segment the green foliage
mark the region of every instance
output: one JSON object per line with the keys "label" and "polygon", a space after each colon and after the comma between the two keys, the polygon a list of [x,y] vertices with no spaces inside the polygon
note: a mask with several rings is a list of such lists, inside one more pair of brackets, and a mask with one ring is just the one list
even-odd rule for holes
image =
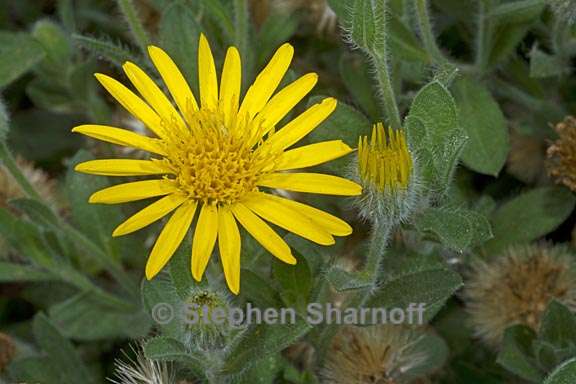
{"label": "green foliage", "polygon": [[0,87],[5,87],[31,69],[43,59],[45,53],[41,45],[28,34],[20,32],[14,33],[4,31],[0,31],[0,56],[6,58],[0,62]]}

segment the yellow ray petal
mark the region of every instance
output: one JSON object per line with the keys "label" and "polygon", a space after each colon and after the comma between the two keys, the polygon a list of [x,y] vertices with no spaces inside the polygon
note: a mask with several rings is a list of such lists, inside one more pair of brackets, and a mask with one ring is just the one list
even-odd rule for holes
{"label": "yellow ray petal", "polygon": [[197,203],[194,201],[190,201],[177,209],[168,221],[157,239],[149,257],[146,267],[145,273],[148,280],[152,279],[166,264],[179,246],[187,232],[190,226],[196,210]]}
{"label": "yellow ray petal", "polygon": [[128,112],[141,121],[151,130],[160,137],[164,136],[161,117],[141,99],[118,81],[106,75],[98,73],[94,75],[97,79],[104,87]]}
{"label": "yellow ray petal", "polygon": [[250,121],[257,113],[261,111],[277,88],[289,67],[293,57],[294,49],[290,44],[285,43],[277,50],[267,65],[260,73],[254,82],[248,90],[240,108],[239,115],[246,116]]}
{"label": "yellow ray petal", "polygon": [[89,201],[90,203],[111,204],[115,204],[141,200],[153,197],[166,195],[177,192],[179,191],[174,181],[163,179],[158,180],[146,180],[121,184],[106,188],[96,192],[91,195]]}
{"label": "yellow ray petal", "polygon": [[261,196],[263,199],[267,199],[275,201],[292,209],[304,215],[316,224],[331,234],[337,236],[346,236],[352,234],[352,229],[350,225],[341,219],[326,212],[308,205],[292,200],[269,194],[262,193]]}
{"label": "yellow ray petal", "polygon": [[315,173],[274,173],[262,176],[258,184],[260,186],[282,189],[291,191],[333,195],[352,196],[361,194],[362,190],[361,186],[347,179],[335,176]]}
{"label": "yellow ray petal", "polygon": [[301,77],[284,88],[270,99],[270,100],[256,118],[258,120],[258,124],[265,128],[261,132],[261,136],[266,133],[280,121],[293,108],[310,92],[317,82],[319,76],[314,73],[310,73]]}
{"label": "yellow ray petal", "polygon": [[160,140],[137,134],[137,133],[124,129],[109,126],[99,125],[82,125],[73,128],[72,132],[80,133],[93,138],[118,145],[140,149],[150,152],[162,155],[166,154],[164,149],[160,144]]}
{"label": "yellow ray petal", "polygon": [[150,175],[167,174],[172,172],[165,164],[160,161],[146,160],[122,159],[103,159],[87,161],[76,165],[75,169],[76,171],[90,174],[108,176],[131,176]]}
{"label": "yellow ray petal", "polygon": [[241,239],[239,230],[233,215],[228,207],[222,207],[218,209],[218,240],[220,255],[224,273],[228,287],[234,294],[238,294],[240,287],[240,265]]}
{"label": "yellow ray petal", "polygon": [[241,88],[241,60],[238,50],[234,47],[230,47],[227,52],[223,68],[220,86],[219,109],[224,115],[224,119],[226,126],[231,127],[232,118],[235,117],[238,111]]}
{"label": "yellow ray petal", "polygon": [[340,140],[333,140],[307,145],[290,150],[283,153],[274,169],[279,170],[285,170],[303,168],[321,164],[341,157],[353,151],[347,144]]}
{"label": "yellow ray petal", "polygon": [[232,212],[240,224],[246,229],[248,233],[273,255],[284,262],[290,264],[296,264],[297,261],[292,254],[290,248],[282,238],[265,222],[241,203],[237,203],[231,207]]}
{"label": "yellow ray petal", "polygon": [[218,209],[215,205],[203,204],[196,227],[193,239],[192,250],[192,256],[191,265],[192,275],[195,280],[200,281],[202,277],[214,247],[218,231]]}
{"label": "yellow ray petal", "polygon": [[264,219],[302,237],[322,245],[331,245],[335,243],[334,238],[327,232],[319,226],[314,223],[306,217],[299,214],[299,212],[272,199],[266,198],[264,194],[260,193],[255,193],[242,202],[245,206]]}
{"label": "yellow ray petal", "polygon": [[329,116],[333,112],[338,102],[332,98],[325,98],[322,102],[316,104],[308,109],[282,128],[271,137],[262,148],[266,147],[280,150],[284,150],[300,140],[313,130]]}
{"label": "yellow ray petal", "polygon": [[190,117],[194,111],[198,111],[198,105],[189,85],[175,63],[173,61],[166,52],[159,48],[154,46],[149,46],[148,50],[150,57],[175,101],[180,111],[186,120],[191,123]]}
{"label": "yellow ray petal", "polygon": [[114,231],[112,235],[114,237],[128,234],[136,231],[149,225],[163,217],[178,207],[188,199],[185,195],[174,193],[162,198],[146,207],[135,214],[119,225]]}
{"label": "yellow ray petal", "polygon": [[198,55],[199,84],[200,90],[201,107],[204,109],[216,109],[218,105],[218,86],[217,77],[214,59],[208,42],[204,34],[201,34],[199,42]]}
{"label": "yellow ray petal", "polygon": [[183,119],[163,92],[147,74],[135,64],[127,61],[123,66],[124,71],[134,86],[146,101],[157,113],[163,120],[167,124],[177,124],[184,127],[184,123]]}

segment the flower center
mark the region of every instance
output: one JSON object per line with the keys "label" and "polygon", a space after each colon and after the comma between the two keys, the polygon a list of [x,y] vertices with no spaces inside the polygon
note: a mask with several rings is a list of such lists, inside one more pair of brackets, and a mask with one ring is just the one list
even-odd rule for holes
{"label": "flower center", "polygon": [[168,139],[166,160],[175,172],[175,178],[181,190],[191,198],[209,204],[231,204],[242,198],[245,194],[257,190],[257,182],[259,177],[264,171],[266,163],[265,158],[254,151],[249,139],[249,129],[243,130],[232,130],[225,126],[222,116],[218,113],[204,110],[194,113],[192,126],[169,130],[174,133]]}

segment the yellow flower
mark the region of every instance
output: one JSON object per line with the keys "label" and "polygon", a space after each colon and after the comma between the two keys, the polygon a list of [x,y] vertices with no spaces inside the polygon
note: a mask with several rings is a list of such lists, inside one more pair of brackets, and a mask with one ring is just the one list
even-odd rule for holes
{"label": "yellow flower", "polygon": [[114,127],[91,125],[76,126],[73,131],[115,144],[142,149],[159,156],[148,160],[114,159],[88,161],[78,165],[75,170],[86,173],[110,176],[142,176],[157,175],[158,178],[116,185],[94,193],[90,198],[91,203],[114,204],[164,196],[118,226],[112,236],[124,235],[145,227],[174,211],[156,241],[146,265],[146,278],[151,279],[164,267],[182,241],[193,221],[195,213],[199,211],[192,244],[191,269],[194,279],[200,282],[217,240],[221,261],[228,286],[233,293],[239,293],[241,239],[237,222],[266,249],[277,258],[289,264],[297,263],[288,245],[264,220],[319,244],[334,245],[334,236],[345,236],[351,233],[351,227],[340,219],[313,207],[266,192],[264,188],[344,196],[361,194],[361,187],[352,181],[330,175],[300,172],[285,172],[317,165],[348,154],[352,150],[340,140],[322,142],[289,149],[326,119],[336,108],[336,99],[328,98],[311,107],[278,130],[276,126],[298,102],[304,98],[316,84],[317,74],[306,74],[274,94],[292,61],[293,47],[287,43],[281,46],[247,91],[241,104],[241,63],[238,51],[234,46],[228,49],[224,63],[219,88],[214,60],[207,39],[201,34],[198,51],[200,100],[198,104],[183,76],[169,56],[158,47],[149,47],[150,57],[172,96],[176,107],[147,75],[133,63],[127,63],[122,67],[141,98],[114,79],[102,74],[96,74],[97,79],[119,103],[149,128],[158,137],[152,138]]}
{"label": "yellow flower", "polygon": [[406,143],[406,138],[403,130],[394,130],[390,127],[386,133],[382,123],[377,123],[373,128],[370,140],[365,136],[359,138],[358,149],[358,165],[360,178],[365,182],[371,185],[381,192],[386,190],[395,191],[399,189],[407,189],[412,169],[412,158]]}

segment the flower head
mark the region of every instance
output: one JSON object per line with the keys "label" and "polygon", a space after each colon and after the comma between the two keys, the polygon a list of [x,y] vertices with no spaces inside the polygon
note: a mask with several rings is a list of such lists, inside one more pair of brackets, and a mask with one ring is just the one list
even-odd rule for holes
{"label": "flower head", "polygon": [[404,219],[411,209],[418,191],[418,184],[415,179],[414,164],[413,158],[407,144],[405,132],[401,129],[397,130],[390,128],[386,131],[382,123],[378,123],[373,126],[371,137],[364,136],[359,138],[356,178],[364,188],[364,194],[356,200],[362,216],[367,219],[381,218],[396,221]]}
{"label": "flower head", "polygon": [[547,154],[547,166],[549,174],[559,183],[566,185],[567,187],[576,192],[576,118],[569,116],[555,126],[555,129],[558,135],[558,139],[548,147]]}
{"label": "flower head", "polygon": [[472,323],[478,335],[490,345],[497,346],[502,339],[505,329],[512,325],[523,324],[537,331],[541,316],[551,300],[556,299],[576,310],[576,272],[570,255],[561,249],[542,245],[531,246],[519,246],[508,249],[505,253],[490,263],[478,262],[470,273],[471,278],[466,287],[465,296]]}
{"label": "flower head", "polygon": [[362,187],[351,181],[331,175],[301,172],[285,172],[313,166],[348,154],[352,150],[340,140],[322,142],[289,149],[329,116],[336,108],[336,100],[328,97],[310,108],[279,129],[275,128],[289,111],[304,98],[316,84],[317,75],[313,73],[304,75],[274,94],[289,67],[294,50],[288,43],[281,46],[247,91],[241,103],[241,63],[238,50],[232,46],[227,52],[219,85],[213,56],[206,38],[202,35],[199,42],[198,57],[200,99],[198,103],[180,71],[168,55],[158,47],[149,47],[149,54],[173,99],[175,106],[149,76],[134,64],[126,63],[123,68],[140,97],[114,79],[102,74],[95,75],[113,97],[152,131],[156,137],[150,138],[119,128],[96,125],[82,125],[72,130],[98,139],[151,152],[155,156],[148,160],[122,159],[93,160],[76,165],[77,171],[99,175],[116,176],[156,176],[156,178],[117,185],[97,192],[89,198],[92,203],[114,204],[163,196],[127,220],[114,230],[113,236],[125,235],[140,229],[173,212],[156,241],[146,267],[146,275],[149,280],[164,267],[182,241],[198,212],[192,247],[191,268],[193,277],[200,282],[217,240],[224,272],[229,289],[237,294],[240,286],[240,235],[238,223],[274,256],[287,263],[297,263],[288,245],[265,221],[276,225],[319,244],[334,245],[334,237],[351,234],[351,227],[340,219],[310,206],[272,194],[271,189],[334,195],[358,195]]}
{"label": "flower head", "polygon": [[335,384],[370,384],[377,383],[388,384],[413,382],[415,378],[410,371],[417,371],[420,366],[426,364],[428,356],[417,349],[416,345],[421,335],[419,332],[399,326],[387,325],[365,327],[344,327],[336,337],[328,353],[328,361],[322,372],[323,382]]}

